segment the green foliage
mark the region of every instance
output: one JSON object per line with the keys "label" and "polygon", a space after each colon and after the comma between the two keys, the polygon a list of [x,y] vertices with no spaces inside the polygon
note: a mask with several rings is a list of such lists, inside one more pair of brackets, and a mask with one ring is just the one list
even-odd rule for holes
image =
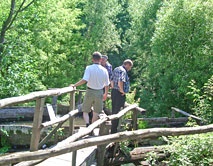
{"label": "green foliage", "polygon": [[146,121],[138,120],[137,124],[138,122],[138,129],[146,129],[148,126],[148,122]]}
{"label": "green foliage", "polygon": [[150,165],[159,165],[158,157],[159,159],[159,157],[156,152],[151,152],[147,153],[148,157],[146,159],[146,160],[149,164]]}
{"label": "green foliage", "polygon": [[190,83],[189,89],[190,87],[191,91],[192,92],[188,92],[188,95],[191,95],[193,99],[193,107],[192,109],[196,115],[203,119],[205,123],[209,124],[213,123],[213,76],[211,76],[211,77],[208,81],[208,82],[204,84],[203,88],[199,89],[197,87],[194,80],[193,79]]}
{"label": "green foliage", "polygon": [[172,166],[180,165],[181,166],[192,166],[197,165],[208,166],[212,165],[213,161],[212,159],[213,155],[213,133],[210,133],[206,134],[201,134],[186,136],[174,137],[170,137],[170,142],[171,142],[165,150],[169,152],[171,154],[168,160],[164,161],[168,164]]}
{"label": "green foliage", "polygon": [[126,155],[128,156],[129,152],[133,149],[127,146],[129,146],[130,145],[130,141],[126,140],[128,141],[122,141],[119,143],[121,151]]}
{"label": "green foliage", "polygon": [[[191,112],[189,108],[192,103],[186,94],[188,91],[187,87],[193,78],[197,83],[198,87],[201,87],[213,73],[211,50],[211,36],[210,32],[212,31],[212,1],[189,0],[191,1],[183,0],[175,0],[171,1],[164,1],[161,7],[160,10],[155,10],[158,14],[154,23],[153,21],[154,29],[153,35],[149,33],[151,37],[151,41],[148,49],[137,47],[140,50],[138,58],[142,58],[136,62],[145,62],[135,67],[137,79],[137,88],[138,88],[141,100],[141,106],[148,110],[148,115],[157,116],[163,116],[167,115],[169,110],[173,106],[180,108],[188,112]],[[144,51],[151,49],[151,52],[146,52]],[[143,39],[143,35],[139,35]]]}
{"label": "green foliage", "polygon": [[0,144],[1,142],[0,154],[3,153],[5,153],[11,148],[8,142],[8,139],[9,135],[7,131],[3,129],[0,130],[1,141]]}

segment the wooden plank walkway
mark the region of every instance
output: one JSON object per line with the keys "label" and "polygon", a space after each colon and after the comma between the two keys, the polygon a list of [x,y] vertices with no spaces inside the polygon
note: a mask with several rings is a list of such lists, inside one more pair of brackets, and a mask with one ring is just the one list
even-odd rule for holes
{"label": "wooden plank walkway", "polygon": [[[78,150],[77,153],[76,166],[88,166],[95,165],[94,161],[95,157],[96,151],[97,146],[93,146],[93,147],[86,148]],[[50,158],[41,163],[36,165],[37,166],[70,166],[72,165],[72,153],[73,152],[69,153]]]}
{"label": "wooden plank walkway", "polygon": [[[96,166],[95,158],[97,147],[98,146],[93,146],[91,147],[80,149],[77,151],[76,166]],[[73,152],[61,155],[54,157],[52,157],[36,165],[37,166],[57,166],[61,165],[66,166],[72,166],[72,153]],[[94,133],[96,137],[99,133],[99,129],[95,129],[94,132]],[[86,127],[82,127],[78,130],[84,130],[85,128]]]}

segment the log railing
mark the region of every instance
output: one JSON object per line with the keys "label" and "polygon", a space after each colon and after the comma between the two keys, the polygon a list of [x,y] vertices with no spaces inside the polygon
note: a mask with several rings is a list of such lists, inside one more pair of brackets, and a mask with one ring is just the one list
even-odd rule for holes
{"label": "log railing", "polygon": [[[53,89],[45,91],[34,92],[27,95],[23,96],[8,98],[0,100],[0,109],[10,105],[16,105],[14,104],[24,103],[36,100],[36,105],[34,113],[33,125],[32,132],[30,147],[30,152],[38,151],[41,146],[49,139],[50,139],[52,135],[56,133],[58,129],[62,126],[65,121],[69,120],[69,129],[70,137],[62,141],[55,146],[52,150],[59,148],[66,145],[66,146],[75,141],[87,135],[91,132],[96,128],[100,126],[100,135],[105,135],[109,133],[109,131],[105,131],[107,127],[109,130],[109,121],[120,118],[130,111],[133,111],[133,117],[134,129],[137,129],[137,111],[144,112],[146,111],[136,105],[138,104],[131,105],[127,103],[125,105],[127,107],[115,115],[103,116],[98,120],[94,123],[89,126],[85,131],[76,133],[74,135],[74,126],[73,122],[74,120],[74,116],[80,111],[75,109],[75,91],[77,90],[72,87],[68,87],[60,89]],[[55,118],[55,113],[50,104],[46,104],[49,108],[48,112],[51,120],[42,124],[43,111],[46,97],[55,97],[66,93],[70,93],[70,106],[69,113],[59,118]],[[40,141],[41,130],[50,126],[57,125],[43,140]],[[97,150],[102,153],[99,154],[102,155],[105,153],[105,145],[101,145]],[[74,150],[72,160],[72,166],[76,165],[76,153]],[[80,90],[79,95],[78,103],[81,103],[81,96],[84,91]],[[98,159],[99,165],[103,165],[103,157]],[[34,161],[30,161],[31,165],[32,165],[41,161],[39,160]],[[21,163],[16,165],[29,165],[25,162],[26,163]]]}
{"label": "log railing", "polygon": [[172,118],[175,118],[175,112],[181,113],[181,114],[191,118],[195,120],[196,120],[196,122],[200,125],[203,120],[204,123],[204,120],[196,116],[190,114],[177,108],[173,107],[171,107],[172,111]]}
{"label": "log railing", "polygon": [[211,125],[201,126],[197,127],[193,127],[173,128],[160,128],[146,129],[134,131],[127,131],[114,134],[101,136],[87,139],[85,139],[70,143],[65,146],[63,146],[51,149],[41,150],[33,152],[18,152],[18,153],[0,157],[0,166],[1,166],[18,162],[25,161],[41,159],[45,159],[51,157],[57,156],[63,154],[78,150],[79,149],[96,145],[100,145],[107,144],[111,142],[118,142],[126,140],[142,140],[148,138],[158,137],[163,136],[175,136],[193,134],[212,132],[213,132],[213,124]]}
{"label": "log railing", "polygon": [[[13,97],[0,100],[0,108],[3,108],[10,105],[16,105],[14,104],[24,103],[36,100],[36,105],[34,113],[33,124],[31,140],[30,147],[30,151],[37,151],[63,124],[65,121],[69,119],[69,131],[70,135],[72,135],[74,131],[73,119],[74,115],[78,113],[79,112],[78,110],[74,110],[75,108],[75,93],[76,89],[72,87],[66,87],[64,88],[58,89],[54,89],[43,91],[34,92],[23,96]],[[46,96],[47,97],[53,97],[58,96],[64,94],[68,94],[66,93],[70,93],[70,112],[62,117],[57,119],[55,117],[55,113],[53,109],[52,110],[52,106],[47,104],[47,107],[49,107],[49,111],[48,112],[51,120],[49,122],[43,123],[42,122],[43,113],[45,101]],[[40,142],[40,137],[41,129],[54,125],[54,124],[58,124],[52,132],[48,135]]]}

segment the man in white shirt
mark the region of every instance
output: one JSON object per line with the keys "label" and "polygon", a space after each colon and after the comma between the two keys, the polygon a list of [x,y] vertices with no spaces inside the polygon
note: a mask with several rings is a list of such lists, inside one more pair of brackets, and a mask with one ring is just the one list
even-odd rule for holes
{"label": "man in white shirt", "polygon": [[[82,107],[83,115],[84,119],[86,123],[86,126],[89,126],[89,117],[88,113],[90,112],[92,105],[94,109],[93,114],[92,123],[98,119],[98,115],[102,112],[103,107],[103,103],[107,98],[108,91],[110,82],[107,70],[104,67],[100,65],[101,55],[99,52],[94,52],[92,56],[93,65],[87,66],[82,80],[81,80],[72,86],[76,87],[82,85],[86,83],[87,83],[87,88]],[[103,88],[105,88],[105,92],[103,95]]]}

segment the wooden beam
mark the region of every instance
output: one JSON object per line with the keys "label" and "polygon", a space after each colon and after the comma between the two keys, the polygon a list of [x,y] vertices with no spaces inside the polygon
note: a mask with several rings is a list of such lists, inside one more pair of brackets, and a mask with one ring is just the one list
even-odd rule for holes
{"label": "wooden beam", "polygon": [[161,160],[168,156],[167,152],[166,154],[161,148],[164,146],[157,146],[159,147],[153,146],[149,146],[151,147],[140,147],[136,148],[129,152],[129,155],[127,155],[120,153],[119,155],[109,159],[106,165],[110,166],[115,165],[119,165],[123,164],[132,163],[136,161],[147,160],[145,159],[149,156],[148,153],[151,152],[155,152],[158,157],[160,158],[157,158]]}
{"label": "wooden beam", "polygon": [[42,145],[46,143],[48,139],[50,139],[53,135],[54,134],[56,133],[58,129],[62,126],[65,121],[60,123],[46,136],[39,144],[38,146],[39,150],[42,146]]}
{"label": "wooden beam", "polygon": [[30,151],[34,151],[38,150],[38,147],[40,139],[40,126],[42,122],[43,110],[44,106],[45,98],[40,98],[42,99],[37,99],[36,104],[36,106],[34,114],[33,124],[32,133],[30,147]]}
{"label": "wooden beam", "polygon": [[[75,108],[75,92],[76,91],[70,93],[70,111],[74,110]],[[69,134],[70,136],[74,134],[74,119],[72,115],[69,119]],[[73,151],[72,154],[72,166],[76,166],[77,151]]]}
{"label": "wooden beam", "polygon": [[[135,109],[141,113],[145,113],[146,111],[147,110],[137,106]],[[130,106],[130,104],[126,102],[125,103],[125,107]]]}
{"label": "wooden beam", "polygon": [[[103,144],[105,145],[101,145],[97,147],[97,153],[96,157],[97,163],[98,166],[104,166],[105,163],[104,162],[105,155],[106,149],[107,144]],[[100,125],[99,135],[101,136],[106,135],[110,134],[109,133],[109,129],[111,128],[111,123],[110,121],[106,121],[106,122]]]}
{"label": "wooden beam", "polygon": [[109,135],[102,136],[86,139],[80,140],[61,147],[55,147],[51,149],[35,151],[36,152],[20,152],[0,157],[0,166],[4,166],[3,165],[15,163],[23,161],[35,160],[39,159],[43,159],[56,156],[74,151],[80,149],[92,146],[99,145],[107,144],[113,142],[118,142],[126,140],[134,140],[150,138],[164,136],[175,136],[182,135],[197,134],[202,133],[213,132],[213,124],[210,125],[195,127],[171,128],[160,128],[146,129],[134,131],[127,131]]}
{"label": "wooden beam", "polygon": [[[117,114],[116,115],[106,116],[104,115],[99,118],[101,119],[99,119],[93,123],[83,131],[76,133],[64,140],[58,143],[55,147],[55,148],[63,146],[66,146],[75,141],[87,135],[100,125],[108,120],[111,120],[120,118],[128,112],[133,109],[137,107],[137,104],[133,104],[135,105],[131,105],[122,110]],[[26,162],[26,165],[23,161],[22,164],[22,166],[28,166],[28,162]],[[36,160],[35,163],[38,163],[38,160]],[[30,164],[31,164],[34,162],[32,161]]]}
{"label": "wooden beam", "polygon": [[56,118],[55,113],[53,109],[52,105],[47,103],[48,104],[46,104],[49,116],[51,121],[55,120]]}
{"label": "wooden beam", "polygon": [[80,111],[78,110],[74,110],[72,111],[71,111],[67,114],[63,116],[52,121],[49,121],[41,124],[41,128],[45,128],[53,125],[59,123],[63,122],[67,120],[71,117],[72,117]]}
{"label": "wooden beam", "polygon": [[171,107],[171,109],[184,115],[192,118],[193,119],[201,121],[203,121],[201,118],[197,117],[186,112],[174,107]]}
{"label": "wooden beam", "polygon": [[74,91],[76,89],[72,87],[66,87],[64,88],[58,89],[54,89],[50,90],[42,91],[35,92],[22,96],[7,98],[0,100],[0,108],[7,107],[5,106],[13,105],[21,103],[25,103],[30,101],[35,100],[39,98],[43,98],[51,96],[57,96]]}

